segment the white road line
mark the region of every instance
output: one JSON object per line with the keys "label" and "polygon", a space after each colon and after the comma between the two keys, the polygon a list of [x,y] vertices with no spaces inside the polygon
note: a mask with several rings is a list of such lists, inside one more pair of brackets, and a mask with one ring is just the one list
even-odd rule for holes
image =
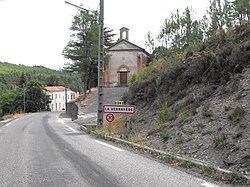
{"label": "white road line", "polygon": [[0,132],[2,131],[1,129]]}
{"label": "white road line", "polygon": [[216,186],[207,182],[205,182],[201,184],[202,186],[209,187],[216,187]]}
{"label": "white road line", "polygon": [[120,152],[125,151],[125,150],[118,148],[113,146],[97,140],[95,140],[95,142],[110,148]]}
{"label": "white road line", "polygon": [[70,127],[68,127],[71,131],[75,132],[79,132],[78,131]]}

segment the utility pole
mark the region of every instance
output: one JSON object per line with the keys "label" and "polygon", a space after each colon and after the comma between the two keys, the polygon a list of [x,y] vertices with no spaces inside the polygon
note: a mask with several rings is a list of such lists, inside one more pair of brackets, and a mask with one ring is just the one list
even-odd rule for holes
{"label": "utility pole", "polygon": [[100,4],[99,23],[99,51],[98,58],[98,115],[97,127],[103,126],[103,82],[104,64],[104,0],[100,0]]}
{"label": "utility pole", "polygon": [[[99,127],[103,126],[103,83],[104,65],[104,0],[100,0],[100,4],[99,21],[99,39],[98,58],[98,103],[97,120],[97,127]],[[81,7],[65,1],[65,3],[80,9],[90,11]]]}

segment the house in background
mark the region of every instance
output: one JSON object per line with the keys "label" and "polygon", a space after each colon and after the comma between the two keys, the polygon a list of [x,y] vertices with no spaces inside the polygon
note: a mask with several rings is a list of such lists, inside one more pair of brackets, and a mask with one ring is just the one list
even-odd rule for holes
{"label": "house in background", "polygon": [[61,86],[48,86],[44,88],[46,92],[46,94],[50,96],[51,102],[49,105],[50,110],[53,111],[60,111],[65,110],[66,99],[68,103],[69,102],[72,100],[75,100],[79,95],[79,94],[67,88],[67,90],[65,90],[65,87]]}
{"label": "house in background", "polygon": [[147,62],[147,59],[149,55],[149,53],[145,51],[146,50],[130,42],[129,41],[129,29],[124,27],[120,29],[120,39],[116,43],[109,47],[109,51],[108,53],[109,57],[109,61],[105,68],[104,75],[104,86],[106,87],[123,86],[127,86],[127,84],[131,77],[135,74],[139,72],[139,70],[145,66]]}

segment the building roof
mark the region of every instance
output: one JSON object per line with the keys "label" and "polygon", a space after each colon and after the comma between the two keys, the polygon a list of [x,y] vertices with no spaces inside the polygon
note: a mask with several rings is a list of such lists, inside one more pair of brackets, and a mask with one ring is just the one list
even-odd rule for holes
{"label": "building roof", "polygon": [[46,90],[52,92],[65,91],[65,87],[61,86],[47,86],[43,88]]}
{"label": "building roof", "polygon": [[[121,39],[115,43],[108,48],[110,52],[111,51],[120,51],[135,50],[139,50],[143,52],[147,55],[149,55],[149,53],[144,49],[140,47],[133,43],[132,43],[125,39]],[[125,42],[135,47],[134,49],[121,49],[117,50],[115,49],[111,49],[113,48],[119,44],[123,42]]]}

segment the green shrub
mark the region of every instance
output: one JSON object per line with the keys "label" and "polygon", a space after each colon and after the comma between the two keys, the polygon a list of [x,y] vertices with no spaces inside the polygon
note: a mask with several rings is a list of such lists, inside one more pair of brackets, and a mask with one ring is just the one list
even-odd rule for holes
{"label": "green shrub", "polygon": [[219,134],[215,134],[213,137],[213,143],[215,148],[224,148],[226,144],[226,140],[225,142],[226,138],[226,135],[223,133]]}
{"label": "green shrub", "polygon": [[188,129],[185,130],[185,134],[189,139],[191,136],[192,132]]}
{"label": "green shrub", "polygon": [[213,111],[210,109],[208,108],[211,107],[207,104],[203,107],[202,111],[202,115],[205,117],[212,117],[213,115]]}
{"label": "green shrub", "polygon": [[175,156],[172,154],[162,154],[164,153],[160,154],[160,156],[163,160],[167,161],[171,161],[175,159]]}
{"label": "green shrub", "polygon": [[184,160],[181,162],[181,166],[186,168],[190,168],[193,167],[193,162],[192,164],[191,160]]}
{"label": "green shrub", "polygon": [[166,141],[171,138],[172,133],[169,131],[163,130],[165,131],[161,131],[160,133],[160,137],[165,141]]}
{"label": "green shrub", "polygon": [[205,165],[201,166],[202,172],[206,175],[210,175],[215,172],[215,167],[211,164],[207,164],[209,165]]}
{"label": "green shrub", "polygon": [[233,110],[229,115],[229,119],[233,121],[234,122],[239,123],[244,118],[245,112],[243,108],[241,107],[237,107],[234,109]]}
{"label": "green shrub", "polygon": [[166,123],[167,120],[170,119],[171,115],[170,109],[168,107],[166,103],[165,105],[162,106],[164,107],[162,107],[158,116],[160,126],[161,126],[165,123]]}
{"label": "green shrub", "polygon": [[200,141],[197,137],[194,139],[194,143],[197,148],[200,146]]}
{"label": "green shrub", "polygon": [[249,186],[247,185],[243,185],[248,183],[247,182],[246,179],[242,177],[235,171],[232,172],[227,175],[226,176],[227,181],[228,181],[232,184],[242,184],[242,186]]}
{"label": "green shrub", "polygon": [[183,143],[183,139],[182,135],[177,135],[176,140],[176,144],[182,144]]}
{"label": "green shrub", "polygon": [[162,79],[161,76],[158,75],[155,81],[156,81],[156,85],[159,86],[161,82]]}
{"label": "green shrub", "polygon": [[181,122],[188,122],[189,120],[189,114],[181,114],[179,117]]}
{"label": "green shrub", "polygon": [[92,132],[91,128],[86,127],[88,128],[86,128],[86,133],[89,134],[93,133]]}

